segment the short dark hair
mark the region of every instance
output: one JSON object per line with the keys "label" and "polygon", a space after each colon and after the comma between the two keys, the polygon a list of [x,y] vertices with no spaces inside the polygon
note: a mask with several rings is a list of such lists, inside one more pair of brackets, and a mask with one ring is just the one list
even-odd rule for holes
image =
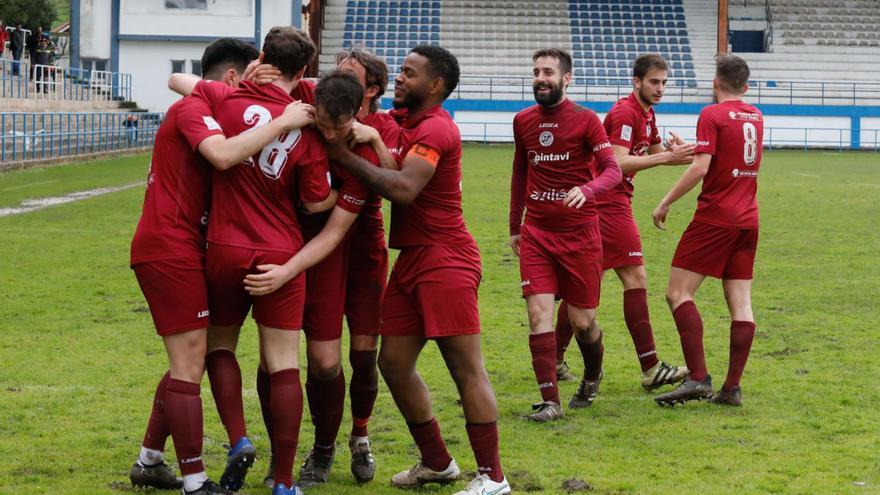
{"label": "short dark hair", "polygon": [[726,90],[735,93],[744,93],[746,85],[750,76],[750,70],[745,60],[735,55],[729,54],[719,54],[715,56],[716,66],[716,77],[720,85]]}
{"label": "short dark hair", "polygon": [[354,74],[348,71],[334,70],[321,78],[315,89],[315,102],[334,122],[338,122],[341,118],[346,117],[356,116],[363,99],[363,89]]}
{"label": "short dark hair", "polygon": [[266,36],[263,43],[264,63],[269,64],[279,69],[283,77],[290,78],[309,64],[317,52],[315,44],[311,41],[306,33],[296,28],[288,26],[277,26],[272,28]]}
{"label": "short dark hair", "polygon": [[337,54],[336,59],[337,66],[344,61],[350,59],[354,60],[364,67],[365,71],[367,86],[375,86],[379,88],[378,92],[371,102],[371,112],[375,112],[378,107],[378,101],[385,92],[388,82],[388,68],[384,60],[370,52],[357,48],[353,48],[350,50],[341,52]]}
{"label": "short dark hair", "polygon": [[548,49],[543,49],[535,51],[533,55],[533,62],[542,57],[551,57],[557,59],[562,74],[571,73],[572,69],[572,57],[565,49],[551,48]]}
{"label": "short dark hair", "polygon": [[234,68],[239,74],[243,74],[248,64],[259,56],[259,52],[254,46],[232,38],[221,38],[216,40],[207,46],[201,58],[201,62],[202,76],[208,79],[210,74],[214,78],[220,77],[219,72],[224,72],[229,68]]}
{"label": "short dark hair", "polygon": [[668,72],[668,65],[664,58],[659,54],[655,53],[650,53],[646,54],[642,54],[635,59],[633,66],[633,77],[640,79],[643,79],[651,69],[655,69]]}
{"label": "short dark hair", "polygon": [[443,79],[445,92],[443,99],[445,100],[454,91],[458,84],[460,79],[460,69],[457,58],[449,51],[442,47],[430,45],[418,45],[411,50],[411,53],[415,53],[426,58],[435,76]]}

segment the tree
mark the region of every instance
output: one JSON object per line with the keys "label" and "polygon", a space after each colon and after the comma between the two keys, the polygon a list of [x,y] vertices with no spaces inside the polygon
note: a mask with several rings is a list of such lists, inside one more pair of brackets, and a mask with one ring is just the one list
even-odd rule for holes
{"label": "tree", "polygon": [[51,0],[3,0],[0,3],[0,19],[4,19],[6,26],[14,26],[19,23],[25,28],[33,30],[38,26],[42,26],[45,33],[49,32],[56,17],[56,9]]}

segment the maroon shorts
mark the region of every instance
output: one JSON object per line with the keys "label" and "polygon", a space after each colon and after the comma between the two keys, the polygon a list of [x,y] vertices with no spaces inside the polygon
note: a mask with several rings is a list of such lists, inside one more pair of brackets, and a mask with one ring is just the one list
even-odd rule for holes
{"label": "maroon shorts", "polygon": [[751,280],[753,276],[753,269],[758,239],[758,229],[742,229],[721,227],[693,220],[682,235],[672,261],[672,266],[716,278]]}
{"label": "maroon shorts", "polygon": [[204,262],[200,259],[175,259],[142,263],[133,266],[134,272],[149,307],[157,333],[162,337],[197,329],[207,328],[209,312],[208,295],[206,286]]}
{"label": "maroon shorts", "polygon": [[479,251],[475,244],[454,247],[432,246],[408,247],[402,250],[393,268],[382,305],[382,324],[380,332],[382,336],[419,336],[429,339],[480,333],[480,324],[477,293],[481,278]]}
{"label": "maroon shorts", "polygon": [[346,276],[348,268],[348,256],[349,242],[347,236],[325,259],[306,271],[306,295],[303,322],[303,330],[308,340],[316,341],[333,341],[341,338],[343,316],[345,308],[346,294]]}
{"label": "maroon shorts", "polygon": [[598,223],[593,223],[579,230],[568,232],[554,232],[541,230],[531,225],[522,225],[519,248],[521,282],[523,297],[538,294],[554,294],[573,306],[582,309],[590,309],[598,307],[602,274],[602,247]]}
{"label": "maroon shorts", "polygon": [[349,250],[349,257],[345,306],[345,313],[350,333],[356,335],[378,335],[381,322],[381,313],[382,301],[386,286],[388,267],[388,252],[383,240],[383,244],[372,246],[351,246]]}
{"label": "maroon shorts", "polygon": [[302,328],[303,308],[305,300],[305,276],[301,274],[274,292],[266,295],[253,297],[245,290],[243,281],[246,275],[258,272],[256,265],[269,264],[283,265],[292,255],[288,253],[263,251],[223,245],[210,244],[207,252],[206,275],[211,311],[211,324],[218,326],[242,325],[252,305],[253,307],[253,319],[261,325],[273,328],[288,330],[298,330]]}
{"label": "maroon shorts", "polygon": [[606,210],[600,210],[599,222],[602,241],[603,261],[603,270],[627,266],[635,266],[644,264],[639,230],[630,208],[617,208]]}

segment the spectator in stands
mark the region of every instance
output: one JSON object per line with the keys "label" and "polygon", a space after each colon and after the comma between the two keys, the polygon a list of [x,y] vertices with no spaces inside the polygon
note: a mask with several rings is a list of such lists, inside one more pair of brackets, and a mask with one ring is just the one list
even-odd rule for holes
{"label": "spectator in stands", "polygon": [[5,45],[9,38],[9,33],[7,32],[5,22],[2,20],[0,20],[0,58],[2,58],[5,49]]}
{"label": "spectator in stands", "polygon": [[10,47],[14,61],[13,66],[13,75],[19,75],[20,67],[19,67],[22,54],[25,44],[25,33],[21,28],[21,24],[18,23],[15,30],[11,34],[11,38]]}
{"label": "spectator in stands", "polygon": [[123,125],[126,129],[126,139],[129,144],[137,142],[137,137],[138,121],[137,117],[132,115],[128,115],[126,119],[123,123]]}
{"label": "spectator in stands", "polygon": [[43,37],[42,27],[39,25],[36,29],[27,39],[26,47],[29,53],[29,59],[31,63],[30,72],[30,77],[34,79],[34,65],[36,65],[36,56],[40,41]]}
{"label": "spectator in stands", "polygon": [[50,85],[47,81],[50,79],[54,80],[54,68],[48,67],[52,65],[54,61],[54,46],[50,44],[49,36],[42,36],[38,42],[38,46],[34,54],[33,64],[42,66],[35,72],[36,84],[36,90],[39,94],[41,91],[48,94]]}

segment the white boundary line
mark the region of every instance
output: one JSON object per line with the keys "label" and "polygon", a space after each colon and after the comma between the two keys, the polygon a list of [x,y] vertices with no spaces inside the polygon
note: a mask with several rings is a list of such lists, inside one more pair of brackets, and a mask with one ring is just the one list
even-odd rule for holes
{"label": "white boundary line", "polygon": [[16,207],[0,208],[0,217],[22,214],[44,209],[49,207],[78,201],[94,197],[133,188],[139,186],[143,186],[143,181],[115,187],[106,187],[76,192],[61,196],[24,200]]}

